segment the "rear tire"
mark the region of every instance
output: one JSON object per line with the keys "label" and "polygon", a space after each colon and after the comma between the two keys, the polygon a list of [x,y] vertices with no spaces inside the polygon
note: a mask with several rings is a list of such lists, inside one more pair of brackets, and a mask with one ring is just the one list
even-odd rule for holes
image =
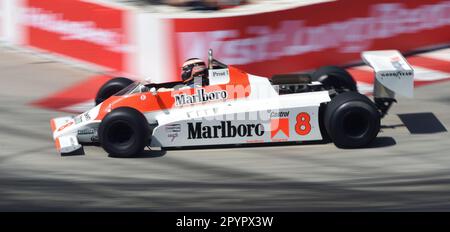
{"label": "rear tire", "polygon": [[346,92],[336,96],[326,107],[324,118],[324,123],[327,133],[335,145],[340,148],[354,148],[365,147],[375,139],[380,129],[380,115],[374,103],[367,97],[356,92]]}
{"label": "rear tire", "polygon": [[112,79],[107,82],[103,85],[102,86],[97,93],[95,100],[95,104],[97,105],[107,99],[111,96],[133,83],[133,81],[127,78],[122,77],[118,77],[113,79]]}
{"label": "rear tire", "polygon": [[123,107],[114,110],[108,114],[106,116],[102,121],[99,127],[99,141],[104,150],[112,156],[125,158],[134,156],[143,151],[149,140],[149,128],[148,123],[143,114],[133,108]]}
{"label": "rear tire", "polygon": [[356,83],[352,76],[344,69],[336,66],[322,66],[312,74],[312,81],[319,81],[324,85],[326,89],[334,89],[338,91],[338,92],[342,92],[346,90],[353,91],[357,91]]}

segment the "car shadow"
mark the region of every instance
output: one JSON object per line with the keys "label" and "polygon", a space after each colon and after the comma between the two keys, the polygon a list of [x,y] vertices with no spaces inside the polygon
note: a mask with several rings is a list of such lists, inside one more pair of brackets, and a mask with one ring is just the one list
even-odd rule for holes
{"label": "car shadow", "polygon": [[[236,149],[241,148],[249,148],[272,147],[284,147],[304,145],[317,145],[330,144],[334,146],[331,141],[327,140],[322,140],[320,141],[305,141],[301,142],[297,141],[293,142],[287,142],[265,143],[239,144],[215,145],[190,146],[180,147],[175,147],[165,148],[163,149],[169,151],[184,150],[193,150],[216,149],[228,149],[232,148]],[[376,137],[373,142],[364,148],[379,148],[393,146],[397,144],[394,138],[386,136]],[[353,148],[356,149],[362,149],[360,148]]]}
{"label": "car shadow", "polygon": [[376,137],[371,143],[364,147],[358,148],[360,147],[352,148],[342,148],[342,147],[339,149],[350,150],[366,149],[379,148],[388,147],[393,146],[397,144],[394,138],[389,136],[379,136],[381,137]]}
{"label": "car shadow", "polygon": [[[143,152],[128,158],[158,158],[163,156],[167,153],[166,150],[162,149],[163,150],[144,150]],[[109,154],[108,157],[113,158],[121,158],[123,157],[119,157]]]}
{"label": "car shadow", "polygon": [[424,112],[420,113],[400,114],[397,115],[403,123],[411,134],[429,134],[436,133],[447,132],[447,130],[437,117],[433,113],[429,112]]}
{"label": "car shadow", "polygon": [[[167,151],[188,150],[195,150],[218,149],[228,149],[232,148],[236,149],[243,148],[273,147],[283,147],[305,145],[314,145],[327,144],[332,142],[326,141],[315,141],[293,142],[265,143],[251,144],[239,144],[217,145],[189,146],[185,147],[176,147],[164,148],[160,150],[147,150],[135,156],[128,158],[158,158],[166,155]],[[396,144],[396,141],[391,137],[377,137],[374,141],[365,148],[378,148],[392,146]],[[110,154],[109,157],[112,158],[121,158]]]}
{"label": "car shadow", "polygon": [[386,136],[381,136],[381,137],[374,138],[376,139],[370,144],[369,144],[367,148],[379,148],[393,146],[397,144],[394,138]]}

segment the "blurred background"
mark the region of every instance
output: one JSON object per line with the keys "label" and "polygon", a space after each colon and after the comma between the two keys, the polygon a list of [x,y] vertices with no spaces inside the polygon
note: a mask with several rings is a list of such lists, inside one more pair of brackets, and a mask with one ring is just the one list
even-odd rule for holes
{"label": "blurred background", "polygon": [[217,10],[224,9],[241,5],[251,3],[251,1],[245,0],[144,0],[140,1],[149,4],[164,4],[174,6],[183,7],[187,7],[189,11],[190,10]]}
{"label": "blurred background", "polygon": [[[450,158],[448,154],[450,137],[446,129],[450,127],[450,0],[212,0],[0,0],[0,211],[105,210],[139,210],[180,211],[187,210],[290,211],[449,210]],[[360,53],[366,50],[396,49],[401,51],[415,70],[415,99],[398,98],[399,102],[383,120],[382,130],[374,144],[367,149],[338,149],[332,144],[321,144],[188,150],[150,151],[135,159],[112,159],[100,147],[85,147],[86,156],[59,157],[54,147],[49,122],[51,118],[80,113],[94,106],[94,97],[100,86],[114,76],[125,76],[136,80],[149,79],[155,82],[179,81],[181,63],[188,58],[197,57],[205,59],[209,48],[214,50],[214,58],[253,74],[270,78],[274,74],[308,72],[326,65],[338,65],[350,72],[356,81],[360,92],[370,96],[373,89],[373,71],[362,64]],[[425,126],[427,133],[415,133],[407,124]],[[426,120],[418,120],[417,115],[427,116]]]}
{"label": "blurred background", "polygon": [[347,66],[360,63],[360,52],[365,50],[386,49],[396,49],[406,53],[446,46],[450,38],[448,22],[449,2],[441,0],[411,1],[394,0],[390,1],[322,0],[218,0],[214,1],[176,0],[157,1],[147,0],[95,0],[91,1],[67,0],[56,2],[45,0],[28,0],[24,1],[0,0],[0,40],[7,45],[53,56],[58,59],[92,67],[99,71],[113,75],[125,75],[135,79],[151,78],[154,82],[179,81],[179,69],[183,61],[193,57],[206,58],[208,49],[213,49],[216,58],[228,64],[242,68],[253,74],[270,77],[275,74],[308,71],[324,65],[336,65]]}

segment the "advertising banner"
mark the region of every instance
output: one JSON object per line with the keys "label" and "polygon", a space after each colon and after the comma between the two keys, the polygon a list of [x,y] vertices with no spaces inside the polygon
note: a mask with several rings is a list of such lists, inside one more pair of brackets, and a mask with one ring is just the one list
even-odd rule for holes
{"label": "advertising banner", "polygon": [[92,2],[79,0],[26,0],[24,5],[23,14],[23,27],[25,45],[95,64],[117,71],[124,71],[129,47],[125,19],[127,12],[123,9],[107,6]]}
{"label": "advertising banner", "polygon": [[388,49],[397,49],[403,52],[429,46],[450,43],[450,1],[444,0],[423,0],[419,1],[397,0],[343,0],[305,6],[284,10],[264,13],[230,16],[199,18],[177,18],[172,20],[172,39],[171,46],[175,59],[174,68],[178,69],[184,60],[191,57],[206,58],[208,49],[212,48],[216,58],[227,64],[234,65],[254,74],[266,76],[270,76],[274,74],[294,72],[311,69],[324,65],[341,65],[360,60],[360,52],[365,50]]}

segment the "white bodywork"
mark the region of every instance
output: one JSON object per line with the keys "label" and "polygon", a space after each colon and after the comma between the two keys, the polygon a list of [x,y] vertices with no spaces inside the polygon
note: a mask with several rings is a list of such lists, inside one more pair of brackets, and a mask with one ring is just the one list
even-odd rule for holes
{"label": "white bodywork", "polygon": [[98,120],[94,120],[98,114],[100,105],[98,105],[90,110],[79,115],[75,116],[70,116],[55,118],[51,120],[53,131],[53,137],[57,150],[62,154],[66,154],[81,150],[82,153],[84,153],[82,146],[79,142],[86,143],[90,143],[94,142],[94,138],[98,137],[97,131],[100,121]]}
{"label": "white bodywork", "polygon": [[[249,75],[249,79],[252,90],[248,97],[240,100],[202,104],[170,110],[146,114],[148,120],[156,119],[158,126],[154,129],[151,143],[151,147],[168,147],[229,144],[258,143],[289,141],[301,141],[322,140],[319,125],[318,110],[321,103],[331,101],[327,91],[281,95],[277,93],[267,78]],[[303,135],[296,133],[297,116],[302,113],[310,116],[309,122],[311,129],[307,134]],[[233,126],[238,130],[240,125],[241,131],[233,136]],[[256,135],[254,126],[260,130]],[[288,125],[284,124],[285,120],[289,121]]]}
{"label": "white bodywork", "polygon": [[[256,143],[321,140],[322,136],[320,132],[318,112],[320,104],[330,101],[329,93],[325,91],[280,95],[276,91],[267,78],[252,75],[248,75],[251,91],[250,96],[234,100],[207,102],[180,106],[165,110],[152,111],[143,113],[150,125],[157,125],[153,128],[150,147],[170,147]],[[54,139],[59,141],[60,152],[69,153],[80,148],[79,142],[89,143],[98,138],[97,130],[101,120],[95,120],[101,104],[84,113],[73,117],[56,118],[52,120],[56,125],[53,135]],[[227,81],[228,76],[221,76],[216,79],[212,78],[212,82],[221,83]],[[296,119],[299,114],[309,117]],[[296,130],[305,132],[306,128],[308,133],[300,134]]]}

